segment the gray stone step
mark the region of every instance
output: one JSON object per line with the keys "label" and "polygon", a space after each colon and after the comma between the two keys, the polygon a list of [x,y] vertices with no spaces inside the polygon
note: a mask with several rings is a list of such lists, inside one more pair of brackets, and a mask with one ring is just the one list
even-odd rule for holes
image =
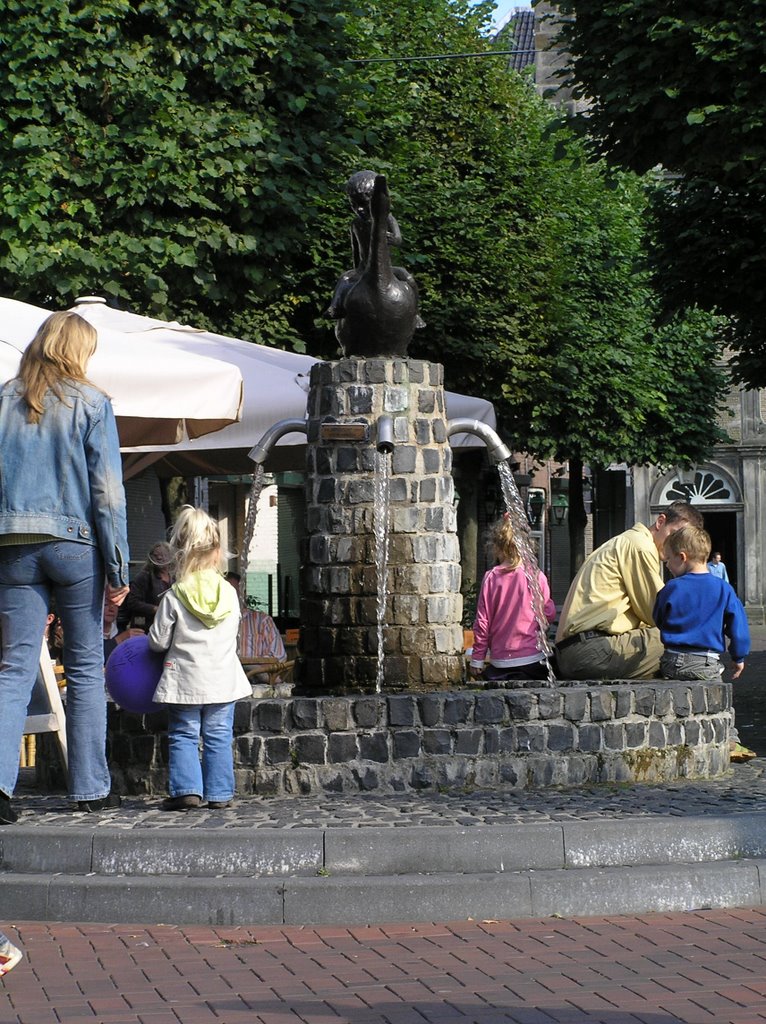
{"label": "gray stone step", "polygon": [[370,827],[359,828],[123,829],[106,827],[70,828],[19,825],[0,830],[0,878],[5,919],[192,924],[347,924],[413,920],[633,913],[756,905],[766,902],[766,814],[760,812],[676,817],[644,816],[513,825]]}
{"label": "gray stone step", "polygon": [[765,901],[766,860],[695,863],[465,874],[453,873],[354,876],[193,878],[167,875],[119,876],[5,873],[2,878],[4,919],[90,922],[237,925],[274,924],[369,924],[396,921],[413,921],[629,914],[762,905]]}
{"label": "gray stone step", "polygon": [[126,830],[108,827],[59,829],[54,827],[18,825],[0,830],[0,871],[139,876],[148,875],[215,876],[310,876],[321,872],[348,875],[499,872],[681,863],[766,857],[766,813],[742,813],[717,816],[662,817],[656,816],[497,826],[409,825],[405,827],[208,829],[174,828]]}

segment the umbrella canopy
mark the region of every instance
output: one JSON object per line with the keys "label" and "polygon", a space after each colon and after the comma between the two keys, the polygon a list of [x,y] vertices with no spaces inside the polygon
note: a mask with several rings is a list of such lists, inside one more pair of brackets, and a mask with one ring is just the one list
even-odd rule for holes
{"label": "umbrella canopy", "polygon": [[[280,419],[305,418],[310,369],[318,360],[313,357],[284,351],[110,308],[101,301],[80,301],[74,308],[101,332],[122,336],[124,344],[129,351],[135,337],[148,336],[179,360],[190,354],[230,363],[240,371],[244,382],[244,402],[241,420],[208,437],[187,438],[175,445],[145,444],[131,447],[134,469],[153,462],[158,472],[207,475],[252,472],[253,465],[246,454],[271,426]],[[450,418],[471,418],[495,428],[496,422],[493,405],[485,400],[447,392],[447,413]],[[291,433],[280,439],[268,462],[268,468],[301,468],[305,437],[302,433]],[[484,444],[471,434],[454,435],[450,442],[459,448]]]}
{"label": "umbrella canopy", "polygon": [[[213,358],[214,353],[183,352],[169,347],[150,330],[126,332],[111,330],[108,325],[95,322],[97,318],[88,316],[98,331],[98,347],[88,366],[88,377],[111,397],[122,446],[147,445],[170,446],[207,435],[237,422],[242,410],[243,384],[241,373],[231,361]],[[0,380],[5,381],[16,375],[21,354],[51,311],[14,300],[0,298]]]}

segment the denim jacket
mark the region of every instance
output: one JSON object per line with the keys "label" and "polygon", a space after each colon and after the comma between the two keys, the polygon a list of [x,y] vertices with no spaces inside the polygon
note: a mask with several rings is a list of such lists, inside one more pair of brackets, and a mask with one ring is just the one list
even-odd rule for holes
{"label": "denim jacket", "polygon": [[12,380],[0,389],[0,534],[40,534],[97,546],[103,556],[107,580],[115,587],[128,583],[128,554],[125,499],[116,423],[109,398],[92,386],[71,382],[62,383],[63,402],[49,391],[44,400],[44,412],[37,424],[29,423],[19,380]]}

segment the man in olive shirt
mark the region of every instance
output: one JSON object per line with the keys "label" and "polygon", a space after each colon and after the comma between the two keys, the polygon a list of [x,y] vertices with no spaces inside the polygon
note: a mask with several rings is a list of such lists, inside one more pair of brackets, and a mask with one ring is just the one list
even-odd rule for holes
{"label": "man in olive shirt", "polygon": [[659,631],[653,623],[652,614],[656,595],[663,586],[662,563],[664,540],[672,533],[686,525],[703,528],[702,515],[688,503],[676,500],[661,514],[650,528],[640,523],[604,543],[586,559],[571,585],[561,613],[556,639],[556,651],[559,677],[566,679],[655,679],[659,674],[659,661],[664,650]]}

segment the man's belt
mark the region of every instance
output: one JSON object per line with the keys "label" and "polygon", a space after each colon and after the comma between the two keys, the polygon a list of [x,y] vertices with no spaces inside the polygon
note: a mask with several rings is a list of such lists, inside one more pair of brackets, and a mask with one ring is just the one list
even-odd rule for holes
{"label": "man's belt", "polygon": [[614,635],[604,631],[584,631],[567,637],[560,641],[557,641],[555,645],[558,651],[560,651],[571,645],[596,638],[604,637]]}

